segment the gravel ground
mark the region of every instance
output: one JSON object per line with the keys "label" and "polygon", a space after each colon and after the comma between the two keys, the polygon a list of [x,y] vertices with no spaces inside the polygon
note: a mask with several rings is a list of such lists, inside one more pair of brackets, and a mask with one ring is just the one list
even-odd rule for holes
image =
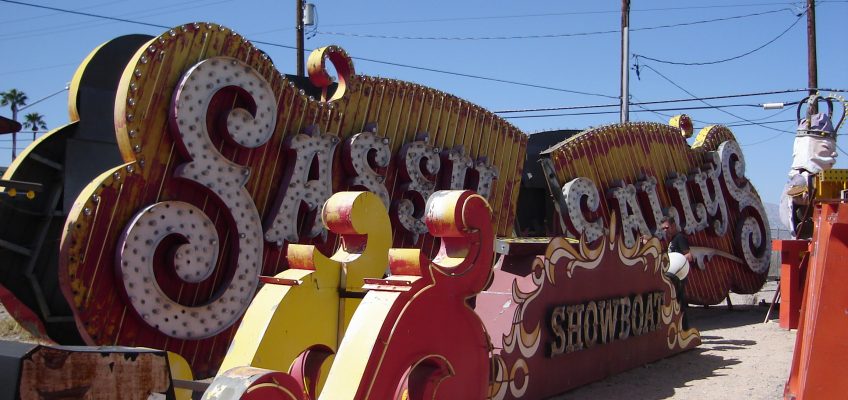
{"label": "gravel ground", "polygon": [[[770,283],[757,295],[731,297],[734,305],[731,310],[725,305],[706,308],[689,307],[690,324],[701,331],[703,345],[695,349],[609,378],[558,396],[553,400],[624,399],[654,400],[663,399],[722,399],[769,400],[782,398],[784,385],[787,379],[794,346],[795,332],[781,329],[777,322],[778,310],[773,310],[769,323],[762,323],[775,290],[776,283]],[[32,341],[31,337],[12,321],[0,305],[0,339]]]}
{"label": "gravel ground", "polygon": [[733,306],[731,310],[725,305],[706,308],[690,307],[690,324],[701,331],[703,345],[695,349],[609,378],[553,398],[557,400],[614,399],[723,399],[770,400],[783,398],[783,390],[789,373],[796,332],[781,329],[777,321],[778,309],[773,310],[768,324],[763,322],[776,287],[776,283],[769,283],[759,294],[748,296],[732,295]]}

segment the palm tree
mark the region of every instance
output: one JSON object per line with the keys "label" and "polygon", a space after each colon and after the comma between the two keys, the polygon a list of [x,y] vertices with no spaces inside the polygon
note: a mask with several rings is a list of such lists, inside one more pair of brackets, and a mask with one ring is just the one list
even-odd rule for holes
{"label": "palm tree", "polygon": [[[25,105],[27,100],[27,95],[23,92],[13,88],[7,91],[0,92],[0,106],[10,106],[12,113],[12,119],[17,122],[17,114],[19,107]],[[12,159],[16,158],[16,132],[12,132],[13,143],[12,150]]]}
{"label": "palm tree", "polygon": [[39,129],[47,129],[47,126],[43,119],[45,117],[39,113],[34,112],[26,114],[24,118],[23,127],[32,129],[33,133],[33,141],[35,141],[37,133]]}

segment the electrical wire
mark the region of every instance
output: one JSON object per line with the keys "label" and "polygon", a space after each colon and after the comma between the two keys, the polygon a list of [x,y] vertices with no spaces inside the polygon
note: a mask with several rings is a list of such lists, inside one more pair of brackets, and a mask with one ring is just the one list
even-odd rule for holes
{"label": "electrical wire", "polygon": [[[638,102],[631,102],[630,105],[645,105],[669,103],[722,99],[759,96],[800,92],[808,92],[812,90],[835,92],[846,92],[846,89],[816,88],[800,88],[798,89],[791,89],[772,91],[723,95],[694,98],[689,98],[662,100]],[[517,109],[492,111],[498,114],[546,111],[610,107],[620,107],[618,102],[613,104],[606,104],[575,106],[568,106],[539,108]],[[791,102],[783,104],[797,104],[797,102]]]}
{"label": "electrical wire", "polygon": [[[444,74],[502,83],[568,93],[607,98],[616,99],[619,97],[604,94],[581,91],[507,80],[463,73],[416,66],[394,62],[385,61],[361,57],[351,57],[352,59],[380,64]],[[163,29],[171,29],[172,27],[156,24],[131,20],[123,18],[113,17],[46,6],[31,4],[14,0],[0,0],[2,2],[52,10],[90,17],[110,20]],[[261,44],[274,47],[284,48],[297,50],[296,46],[290,46],[271,42],[255,40],[250,41],[256,44]],[[309,48],[304,52],[312,52]]]}
{"label": "electrical wire", "polygon": [[748,126],[762,124],[773,124],[780,123],[795,122],[795,119],[783,119],[785,120],[769,121],[765,121],[757,123],[744,123],[724,124],[723,126],[731,127],[744,126]]}
{"label": "electrical wire", "polygon": [[70,88],[66,87],[61,90],[42,98],[32,103],[28,104],[25,105],[19,108],[18,107],[18,111],[22,111],[22,110],[26,109],[46,100],[62,93],[69,90],[69,89]]}
{"label": "electrical wire", "polygon": [[[446,22],[480,21],[493,20],[546,17],[581,15],[608,14],[619,14],[621,10],[599,10],[597,11],[585,11],[531,14],[467,17],[441,18],[420,19],[385,21],[355,22],[350,23],[324,24],[325,27],[369,26],[423,23]],[[786,5],[788,2],[768,2],[764,3],[756,3],[724,5],[653,8],[639,9],[630,9],[630,13],[643,12],[660,12],[699,9],[732,8],[782,5]],[[294,30],[296,28],[290,27],[261,31],[252,35],[262,35],[277,32]]]}
{"label": "electrical wire", "polygon": [[[46,29],[42,28],[32,31],[23,31],[19,30],[7,35],[0,36],[0,39],[10,40],[24,38],[29,38],[53,35],[59,33],[72,32],[107,25],[109,23],[96,24],[92,24],[88,22],[80,22],[71,24],[61,24],[61,26],[53,29]],[[152,12],[141,14],[139,12],[125,13],[126,16],[145,17],[157,16],[165,14],[169,14],[175,11],[189,10],[201,7],[206,7],[232,1],[234,0],[221,0],[212,2],[201,0],[195,0],[190,2],[161,7]],[[7,2],[39,8],[54,9],[49,7],[20,2],[1,0]],[[73,10],[64,10],[61,12],[70,12],[79,15],[92,16],[97,14],[84,15],[87,13],[74,12]],[[200,3],[202,5],[186,7],[184,6],[195,3]],[[157,26],[168,29],[171,27]],[[120,17],[110,17],[106,19],[118,18]],[[118,22],[126,22],[124,21],[115,21]],[[53,10],[58,12],[58,9]]]}
{"label": "electrical wire", "polygon": [[106,16],[90,13],[79,11],[71,10],[48,6],[29,3],[13,0],[0,0],[1,2],[25,6],[50,10],[65,13],[78,15],[101,19],[105,19],[133,24],[160,28],[165,29],[170,29],[171,27],[155,24],[131,20],[123,18]]}
{"label": "electrical wire", "polygon": [[[643,110],[635,110],[631,112],[648,112],[669,111],[713,109],[736,107],[755,107],[759,109],[760,105],[752,104],[730,104],[728,105],[713,105],[703,106],[681,107],[657,109],[649,109],[641,107]],[[610,111],[597,111],[589,112],[569,113],[547,114],[542,114],[518,116],[506,116],[502,118],[509,119],[536,118],[547,117],[565,116],[588,115],[611,114],[617,114],[621,111],[615,110]]]}
{"label": "electrical wire", "polygon": [[[0,21],[0,26],[8,27],[15,24],[25,23],[29,21],[45,18],[61,14],[61,12],[55,12],[57,13],[45,14],[38,15],[22,18],[16,18]],[[115,0],[113,1],[107,1],[109,2],[95,4],[79,8],[80,10],[84,10],[106,6],[118,3],[128,1],[126,0]]]}
{"label": "electrical wire", "polygon": [[[356,37],[382,39],[411,40],[440,40],[455,41],[478,40],[502,40],[525,39],[538,39],[589,36],[604,34],[620,33],[620,29],[584,32],[532,35],[496,36],[472,36],[460,37],[456,36],[452,37],[444,36],[406,36],[384,35],[369,34],[345,32],[317,31],[322,35]],[[720,18],[661,25],[649,27],[635,28],[631,28],[629,32],[663,29],[685,26],[689,26],[717,22],[760,16],[785,11],[786,7],[777,10]]]}
{"label": "electrical wire", "polygon": [[17,70],[8,71],[4,71],[0,72],[0,76],[31,72],[59,68],[71,66],[78,66],[80,63],[64,63],[66,64],[61,64],[46,66]]}
{"label": "electrical wire", "polygon": [[[649,65],[645,64],[644,66],[652,71],[676,87],[694,98],[698,98],[699,97],[687,90],[664,75]],[[737,115],[725,110],[721,108],[716,107],[716,110],[724,113],[743,121],[752,123],[759,126],[758,123]],[[788,132],[770,127],[765,125],[760,125],[762,127],[768,129],[776,131],[782,133],[788,133]],[[714,106],[704,100],[697,99],[701,102],[708,106]]]}
{"label": "electrical wire", "polygon": [[765,43],[749,51],[735,56],[717,60],[698,62],[682,62],[663,60],[633,53],[633,57],[638,61],[639,58],[665,64],[689,66],[693,66],[712,65],[731,61],[739,59],[759,51],[773,43],[790,31],[802,18],[807,13],[805,12],[798,16],[798,18],[777,36]]}

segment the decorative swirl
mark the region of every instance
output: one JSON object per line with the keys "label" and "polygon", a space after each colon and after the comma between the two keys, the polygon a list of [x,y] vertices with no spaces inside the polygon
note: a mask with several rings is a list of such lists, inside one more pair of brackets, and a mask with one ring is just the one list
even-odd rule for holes
{"label": "decorative swirl", "polygon": [[144,208],[131,219],[119,243],[120,274],[130,303],[145,322],[169,336],[184,339],[198,339],[215,335],[225,329],[239,318],[252,295],[251,288],[255,280],[243,275],[236,276],[231,283],[227,293],[200,307],[185,306],[169,298],[158,284],[154,271],[154,254],[161,243],[167,236],[178,235],[189,243],[176,246],[173,264],[176,274],[184,281],[194,283],[201,282],[213,273],[218,256],[218,236],[213,222],[198,208],[185,202],[168,201],[153,204]]}
{"label": "decorative swirl", "polygon": [[555,283],[555,272],[553,269],[560,264],[562,259],[568,259],[565,265],[567,274],[569,278],[573,275],[575,269],[580,268],[590,270],[597,268],[601,263],[604,257],[604,248],[606,245],[606,238],[594,247],[589,247],[584,237],[579,242],[579,248],[575,249],[567,238],[558,237],[551,240],[546,253],[545,263],[546,267],[546,276],[551,283]]}
{"label": "decorative swirl", "polygon": [[[334,101],[342,98],[347,89],[347,83],[354,74],[355,76],[355,71],[351,57],[341,48],[337,46],[327,46],[312,51],[307,62],[307,68],[310,80],[313,85],[322,88],[322,101]],[[333,81],[326,69],[325,60],[329,59],[338,74],[338,85],[332,96],[328,98],[328,90]]]}
{"label": "decorative swirl", "polygon": [[751,270],[757,273],[765,273],[768,269],[770,264],[771,250],[770,246],[771,240],[768,222],[762,203],[745,175],[745,164],[741,149],[735,141],[726,141],[720,145],[717,151],[724,171],[723,180],[731,197],[739,203],[738,208],[742,217],[737,222],[733,237],[741,247],[744,259]]}
{"label": "decorative swirl", "polygon": [[250,195],[244,187],[250,172],[248,168],[227,159],[217,150],[210,137],[206,121],[212,98],[220,89],[233,88],[253,102],[254,113],[242,108],[232,109],[226,116],[228,137],[238,145],[250,148],[261,146],[271,137],[276,121],[276,102],[270,86],[255,69],[233,58],[215,57],[200,62],[188,70],[181,79],[174,97],[170,122],[178,136],[177,145],[193,160],[177,167],[173,175],[196,182],[215,196],[226,206],[235,223],[238,253],[232,279],[213,301],[198,307],[184,306],[167,297],[155,281],[152,265],[157,248],[164,238],[172,234],[181,234],[190,244],[177,247],[174,253],[174,265],[177,275],[187,282],[196,283],[210,277],[217,261],[218,241],[214,225],[200,209],[187,203],[172,201],[154,204],[137,213],[126,227],[119,255],[125,287],[132,305],[145,322],[167,335],[183,339],[209,337],[227,328],[240,318],[257,288],[263,242],[258,211]]}
{"label": "decorative swirl", "polygon": [[[530,307],[531,303],[536,299],[541,292],[541,289],[526,293],[521,291],[516,282],[514,280],[512,290],[512,297],[518,308],[513,317],[513,322],[509,334],[503,336],[503,342],[504,350],[511,353],[517,346],[522,356],[528,358],[534,356],[538,350],[541,343],[541,332],[540,325],[538,322],[531,332],[528,332],[523,323],[525,319],[525,314]],[[534,281],[541,281],[544,279],[536,279],[537,273],[535,272],[541,271],[541,276],[544,276],[544,270],[539,268],[538,264],[534,263]]]}

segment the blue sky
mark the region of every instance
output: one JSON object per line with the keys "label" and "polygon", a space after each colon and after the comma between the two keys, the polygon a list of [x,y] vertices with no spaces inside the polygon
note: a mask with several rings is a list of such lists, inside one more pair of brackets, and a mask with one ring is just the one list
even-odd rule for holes
{"label": "blue sky", "polygon": [[[620,36],[620,1],[589,2],[563,1],[371,1],[365,2],[316,0],[318,27],[305,46],[309,49],[337,43],[353,56],[357,73],[412,81],[455,94],[494,111],[539,108],[616,104],[619,93]],[[631,5],[631,54],[675,62],[706,62],[736,57],[776,40],[759,50],[731,61],[701,66],[673,65],[639,58],[639,77],[631,70],[631,102],[643,102],[789,90],[807,87],[806,17],[799,17],[803,3],[759,0],[718,1],[633,1]],[[86,0],[74,1],[0,0],[0,90],[16,88],[25,92],[31,103],[64,89],[79,62],[96,46],[119,35],[134,33],[158,35],[165,29],[44,9],[15,3],[26,3],[167,26],[199,21],[222,23],[252,40],[282,45],[257,44],[272,57],[281,73],[295,73],[294,28],[295,2],[215,0],[174,1]],[[631,106],[631,121],[667,122],[667,115],[685,112],[695,120],[696,130],[708,123],[730,125],[746,152],[747,172],[765,201],[776,203],[790,164],[795,123],[794,108],[766,111],[757,104],[800,101],[805,93],[795,92],[757,96],[649,105],[644,108],[705,107],[697,110],[644,112],[639,106]],[[848,0],[818,0],[816,9],[819,88],[848,89],[848,55],[845,51],[845,25],[848,20]],[[619,121],[617,107],[527,113],[532,114],[570,114],[550,117],[509,119],[527,133],[560,128],[580,129]],[[35,111],[45,115],[51,129],[67,122],[67,92],[60,93],[28,108],[22,114]],[[0,137],[0,165],[8,165],[11,154],[11,136]],[[848,168],[848,155],[840,153],[836,168]],[[397,66],[363,59],[377,60],[451,73]],[[23,146],[31,142],[31,134],[23,133],[19,140]],[[8,107],[3,107],[0,115],[11,116]],[[838,146],[848,149],[841,136]],[[495,79],[479,79],[452,73]],[[730,106],[718,110],[709,106]],[[504,80],[528,85],[494,81]]]}

